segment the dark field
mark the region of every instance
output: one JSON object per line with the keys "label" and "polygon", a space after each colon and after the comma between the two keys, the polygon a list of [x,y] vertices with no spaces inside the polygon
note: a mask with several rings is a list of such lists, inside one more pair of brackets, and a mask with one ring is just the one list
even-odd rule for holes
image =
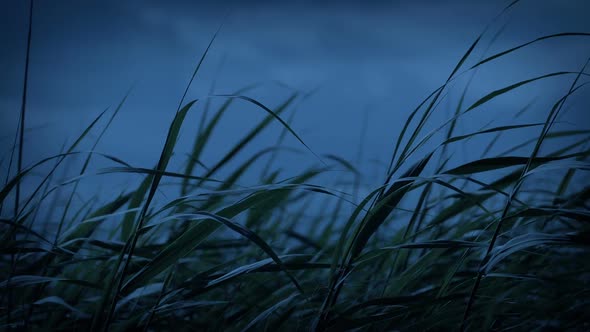
{"label": "dark field", "polygon": [[590,124],[589,117],[590,6],[584,1],[445,2],[419,1],[412,5],[399,1],[250,2],[222,5],[203,2],[106,2],[99,4],[37,1],[5,2],[1,40],[7,50],[0,58],[6,77],[1,79],[0,232],[0,324],[3,330],[102,331],[590,331]]}

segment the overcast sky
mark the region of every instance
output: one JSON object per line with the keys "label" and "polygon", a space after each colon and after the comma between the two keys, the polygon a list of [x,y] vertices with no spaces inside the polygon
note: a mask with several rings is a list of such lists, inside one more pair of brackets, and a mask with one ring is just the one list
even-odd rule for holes
{"label": "overcast sky", "polygon": [[[383,172],[373,160],[388,161],[394,141],[407,115],[423,98],[444,82],[454,66],[475,39],[508,2],[504,1],[434,1],[215,1],[90,1],[36,0],[34,10],[27,123],[25,164],[59,152],[64,142],[73,140],[94,117],[105,108],[116,106],[128,90],[133,87],[129,100],[99,146],[99,151],[110,153],[138,166],[151,167],[155,164],[180,97],[203,51],[219,25],[224,23],[189,94],[189,100],[208,95],[214,83],[214,93],[229,93],[253,83],[262,84],[247,94],[274,108],[293,92],[317,92],[294,107],[293,127],[317,154],[332,153],[352,160],[356,156],[364,121],[368,124],[363,151],[365,169]],[[562,32],[590,32],[590,2],[586,0],[523,0],[493,24],[469,62],[544,35]],[[491,91],[524,79],[556,71],[578,71],[590,54],[590,38],[574,37],[542,42],[490,64],[478,72],[468,97],[471,102]],[[28,16],[28,1],[3,0],[0,12],[0,143],[4,171],[17,124],[21,97]],[[458,129],[463,132],[475,131],[493,119],[497,125],[513,123],[512,115],[533,99],[538,107],[521,121],[543,121],[552,103],[568,89],[573,77],[549,80],[510,95],[461,123]],[[212,163],[264,116],[264,112],[245,103],[237,102],[224,119],[203,161]],[[588,91],[583,91],[572,101],[567,120],[573,126],[588,128]],[[463,87],[459,80],[440,105],[430,122],[432,129],[452,112]],[[190,150],[201,107],[196,107],[184,130],[178,154]],[[275,124],[257,144],[271,146],[281,127]],[[317,162],[312,155],[304,154],[297,157],[308,163]],[[490,40],[501,29],[499,36],[490,47]],[[297,147],[296,141],[290,137],[286,143]]]}

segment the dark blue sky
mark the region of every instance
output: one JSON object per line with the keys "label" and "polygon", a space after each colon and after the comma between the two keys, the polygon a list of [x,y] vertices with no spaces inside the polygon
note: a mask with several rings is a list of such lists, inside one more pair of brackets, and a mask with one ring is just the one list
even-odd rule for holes
{"label": "dark blue sky", "polygon": [[[421,100],[442,83],[473,40],[508,2],[504,1],[236,1],[232,2],[166,1],[53,1],[39,0],[35,2],[27,123],[25,164],[59,152],[65,141],[73,139],[105,106],[115,107],[128,89],[134,86],[130,98],[99,147],[99,151],[110,153],[138,166],[151,167],[157,159],[179,99],[198,59],[220,23],[224,25],[190,91],[189,99],[206,96],[215,81],[215,93],[230,93],[251,83],[260,82],[262,86],[247,94],[272,107],[276,106],[294,90],[304,93],[318,89],[311,97],[297,104],[293,127],[317,154],[332,153],[354,160],[365,116],[368,128],[363,150],[364,169],[382,174],[383,168],[370,160],[388,161],[394,141],[407,115]],[[469,62],[544,35],[561,32],[590,32],[590,3],[585,0],[524,0],[493,25]],[[467,100],[471,103],[486,93],[524,79],[556,71],[578,71],[590,53],[590,38],[565,38],[540,43],[493,63],[478,72]],[[26,40],[28,1],[2,1],[0,15],[0,133],[3,173],[18,121]],[[543,121],[555,99],[567,91],[572,78],[556,78],[521,89],[459,123],[458,132],[473,132],[493,120],[496,125],[514,123],[512,117],[525,103],[535,100],[536,107],[516,122]],[[225,116],[203,161],[213,162],[265,115],[263,111],[237,101],[229,114]],[[573,99],[563,126],[588,128],[588,92],[584,91]],[[465,81],[458,80],[430,121],[427,130],[435,127],[453,111]],[[201,107],[197,107],[189,118],[177,153],[181,155],[190,148]],[[272,144],[281,128],[275,124],[251,150]],[[299,155],[293,173],[316,161],[311,154]],[[488,47],[491,37],[504,26],[495,44]],[[294,158],[285,156],[284,165],[288,170]],[[288,138],[287,144],[300,147],[293,138]],[[461,151],[479,151],[477,144]]]}

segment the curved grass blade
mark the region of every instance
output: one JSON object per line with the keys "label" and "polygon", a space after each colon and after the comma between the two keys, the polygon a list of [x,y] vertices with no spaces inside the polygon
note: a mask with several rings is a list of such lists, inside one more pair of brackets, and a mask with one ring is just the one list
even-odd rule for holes
{"label": "curved grass blade", "polygon": [[433,154],[430,154],[416,164],[403,175],[401,179],[395,182],[387,191],[377,203],[376,211],[371,211],[366,220],[359,229],[351,248],[350,252],[349,261],[352,262],[361,252],[367,243],[369,239],[376,231],[399,203],[403,197],[409,190],[414,181],[413,179],[409,180],[403,180],[406,178],[413,178],[419,176],[426,166]]}
{"label": "curved grass blade", "polygon": [[570,74],[578,74],[571,72],[556,72],[548,74],[543,75],[530,79],[524,80],[506,87],[496,90],[479,99],[463,112],[465,113],[469,112],[474,109],[482,105],[499,96],[517,88],[524,85],[543,79],[551,77],[560,76]]}
{"label": "curved grass blade", "polygon": [[244,332],[251,331],[258,323],[267,319],[276,311],[281,307],[286,305],[299,296],[300,294],[296,293],[278,302],[261,313],[254,319],[245,327],[240,331]]}
{"label": "curved grass blade", "polygon": [[94,211],[87,219],[91,219],[90,221],[78,223],[74,228],[70,229],[63,234],[59,241],[61,244],[77,238],[89,238],[100,224],[110,215],[112,214],[128,202],[132,195],[130,194],[120,196]]}
{"label": "curved grass blade", "polygon": [[559,33],[540,37],[528,42],[509,49],[499,53],[495,54],[484,59],[474,65],[469,69],[473,69],[493,60],[508,54],[532,44],[543,40],[555,38],[568,37],[575,37],[573,36],[582,37],[590,37],[590,33],[568,32],[570,33]]}
{"label": "curved grass blade", "polygon": [[[224,165],[232,159],[265,128],[272,122],[273,118],[277,119],[290,130],[286,123],[278,116],[284,112],[297,96],[297,94],[293,94],[282,104],[274,112],[264,106],[264,105],[246,97],[243,99],[251,102],[271,113],[246,135],[214,166],[208,171],[204,177],[207,178],[211,176],[216,172]],[[234,96],[236,98],[240,98],[235,96]]]}
{"label": "curved grass blade", "polygon": [[245,237],[250,241],[254,243],[273,259],[283,270],[287,274],[289,278],[300,292],[304,294],[304,291],[293,275],[286,269],[282,261],[270,246],[262,239],[255,233],[243,226],[230,220],[230,219],[208,212],[202,211],[198,211],[193,214],[202,215],[210,218],[216,221],[221,223],[227,227]]}
{"label": "curved grass blade", "polygon": [[[506,157],[485,158],[464,164],[444,172],[444,174],[460,175],[480,173],[514,166],[525,165],[529,162],[529,157],[506,156]],[[551,161],[555,161],[574,158],[582,154],[578,153],[556,157],[538,157],[534,158],[531,167],[534,167],[545,164]]]}
{"label": "curved grass blade", "polygon": [[262,109],[268,113],[274,118],[281,123],[281,125],[289,131],[291,135],[292,135],[325,166],[325,164],[319,156],[311,149],[293,129],[275,112],[270,109],[258,101],[252,98],[246,96],[240,95],[232,95],[229,94],[225,95],[215,95],[213,96],[245,100],[246,101],[255,105]]}

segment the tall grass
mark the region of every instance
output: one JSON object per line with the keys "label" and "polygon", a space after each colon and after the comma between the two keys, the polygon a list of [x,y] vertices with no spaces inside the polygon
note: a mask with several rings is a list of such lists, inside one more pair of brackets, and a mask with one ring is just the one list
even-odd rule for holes
{"label": "tall grass", "polygon": [[[207,109],[211,116],[203,116],[183,171],[168,167],[187,114],[200,105],[199,99],[186,102],[184,92],[155,167],[136,167],[115,156],[94,151],[124,103],[124,98],[105,123],[106,109],[61,153],[24,168],[19,166],[0,191],[0,205],[13,199],[18,206],[13,215],[3,209],[1,253],[2,329],[59,330],[298,330],[334,331],[347,330],[590,330],[589,193],[587,178],[590,134],[587,130],[553,130],[572,97],[585,92],[587,82],[586,63],[577,71],[548,72],[478,96],[472,104],[465,104],[468,84],[451,117],[425,133],[426,124],[450,88],[458,79],[530,45],[560,38],[587,40],[590,34],[567,32],[541,37],[474,61],[474,51],[481,47],[483,34],[476,39],[451,70],[448,79],[411,112],[394,143],[383,183],[361,198],[315,180],[334,168],[347,170],[340,180],[358,184],[367,176],[350,162],[334,155],[317,156],[283,117],[305,97],[296,93],[274,108],[247,96],[250,86],[233,94],[209,96],[224,101],[218,109]],[[569,86],[548,110],[544,123],[521,123],[516,112],[509,124],[490,126],[457,135],[455,128],[467,114],[485,109],[494,112],[493,102],[539,82],[561,78],[570,80]],[[266,117],[212,165],[202,164],[202,152],[215,143],[212,135],[223,114],[236,103],[252,103]],[[85,177],[131,174],[141,178],[140,184],[104,201],[89,200],[78,206],[71,203]],[[285,180],[272,164],[282,150],[281,143],[286,135],[292,135],[318,163]],[[239,157],[272,122],[282,125],[283,131],[275,145],[245,159]],[[482,153],[461,164],[450,151],[472,139],[484,140]],[[499,136],[536,129],[537,136],[492,153]],[[64,181],[55,181],[52,175],[73,157],[81,157],[84,164]],[[39,171],[46,172],[19,207],[20,182]],[[266,160],[257,185],[246,187],[239,184],[249,170]],[[178,195],[159,200],[156,195],[164,180],[170,181]],[[63,196],[64,206],[51,206],[51,213],[41,207],[57,195]],[[97,157],[112,163],[112,167],[89,171]],[[61,216],[52,225],[39,225],[36,220],[50,220],[53,212]],[[204,51],[188,84],[187,91],[207,55]],[[79,151],[79,145],[88,140],[92,151]],[[323,206],[317,214],[309,215],[319,203]],[[20,131],[23,135],[25,102]],[[514,105],[524,112],[529,105]],[[219,179],[221,169],[230,171]],[[430,148],[441,133],[442,140]]]}

